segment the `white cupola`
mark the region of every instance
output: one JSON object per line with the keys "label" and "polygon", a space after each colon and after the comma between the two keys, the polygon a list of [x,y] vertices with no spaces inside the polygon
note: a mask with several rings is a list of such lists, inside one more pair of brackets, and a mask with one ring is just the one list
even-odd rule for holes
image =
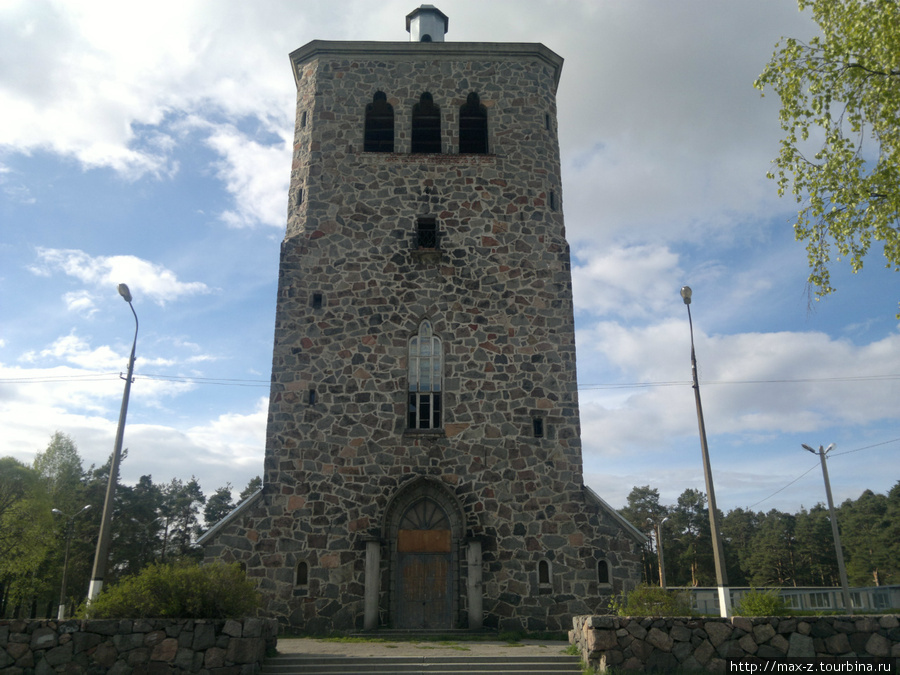
{"label": "white cupola", "polygon": [[406,29],[410,34],[410,41],[417,42],[444,42],[444,35],[448,29],[449,20],[447,16],[433,5],[423,4],[406,16]]}

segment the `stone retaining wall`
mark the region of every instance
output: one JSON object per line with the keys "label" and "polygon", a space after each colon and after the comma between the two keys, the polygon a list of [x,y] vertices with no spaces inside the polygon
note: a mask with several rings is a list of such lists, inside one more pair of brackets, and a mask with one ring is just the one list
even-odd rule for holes
{"label": "stone retaining wall", "polygon": [[85,621],[19,620],[0,620],[0,672],[9,675],[27,675],[31,673],[65,673],[71,675],[86,673],[110,673],[120,675],[143,675],[196,673],[202,675],[252,675],[258,672],[267,652],[276,647],[277,623],[273,620],[249,618],[241,620],[89,620]]}
{"label": "stone retaining wall", "polygon": [[702,618],[684,617],[677,618],[596,616],[575,616],[569,638],[580,650],[583,661],[600,672],[613,665],[624,669],[669,671],[678,668],[724,672],[726,659],[742,659],[752,657],[900,657],[900,620],[894,615],[879,616],[767,617]]}

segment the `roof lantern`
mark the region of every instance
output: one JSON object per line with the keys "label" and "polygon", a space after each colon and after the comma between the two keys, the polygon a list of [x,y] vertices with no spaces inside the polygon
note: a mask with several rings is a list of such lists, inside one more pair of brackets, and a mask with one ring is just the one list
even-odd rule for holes
{"label": "roof lantern", "polygon": [[444,35],[448,29],[449,21],[448,17],[433,5],[423,4],[406,16],[406,29],[410,34],[410,41],[417,42],[444,42]]}

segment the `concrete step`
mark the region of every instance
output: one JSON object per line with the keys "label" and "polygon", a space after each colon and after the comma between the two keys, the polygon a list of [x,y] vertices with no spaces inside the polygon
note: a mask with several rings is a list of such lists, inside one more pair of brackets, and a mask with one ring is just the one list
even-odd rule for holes
{"label": "concrete step", "polygon": [[430,675],[446,675],[476,673],[502,673],[506,675],[534,675],[542,673],[568,673],[573,675],[582,673],[578,656],[560,655],[532,657],[421,656],[386,657],[305,656],[289,654],[272,657],[266,660],[261,671],[261,675],[352,675],[426,673]]}

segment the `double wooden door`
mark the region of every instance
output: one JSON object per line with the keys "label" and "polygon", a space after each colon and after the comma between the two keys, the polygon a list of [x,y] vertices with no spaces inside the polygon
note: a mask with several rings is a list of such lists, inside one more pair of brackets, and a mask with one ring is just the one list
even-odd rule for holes
{"label": "double wooden door", "polygon": [[398,560],[397,587],[397,608],[396,627],[409,629],[443,629],[452,627],[452,535],[446,514],[437,503],[430,499],[424,498],[411,506],[403,516],[397,542]]}

